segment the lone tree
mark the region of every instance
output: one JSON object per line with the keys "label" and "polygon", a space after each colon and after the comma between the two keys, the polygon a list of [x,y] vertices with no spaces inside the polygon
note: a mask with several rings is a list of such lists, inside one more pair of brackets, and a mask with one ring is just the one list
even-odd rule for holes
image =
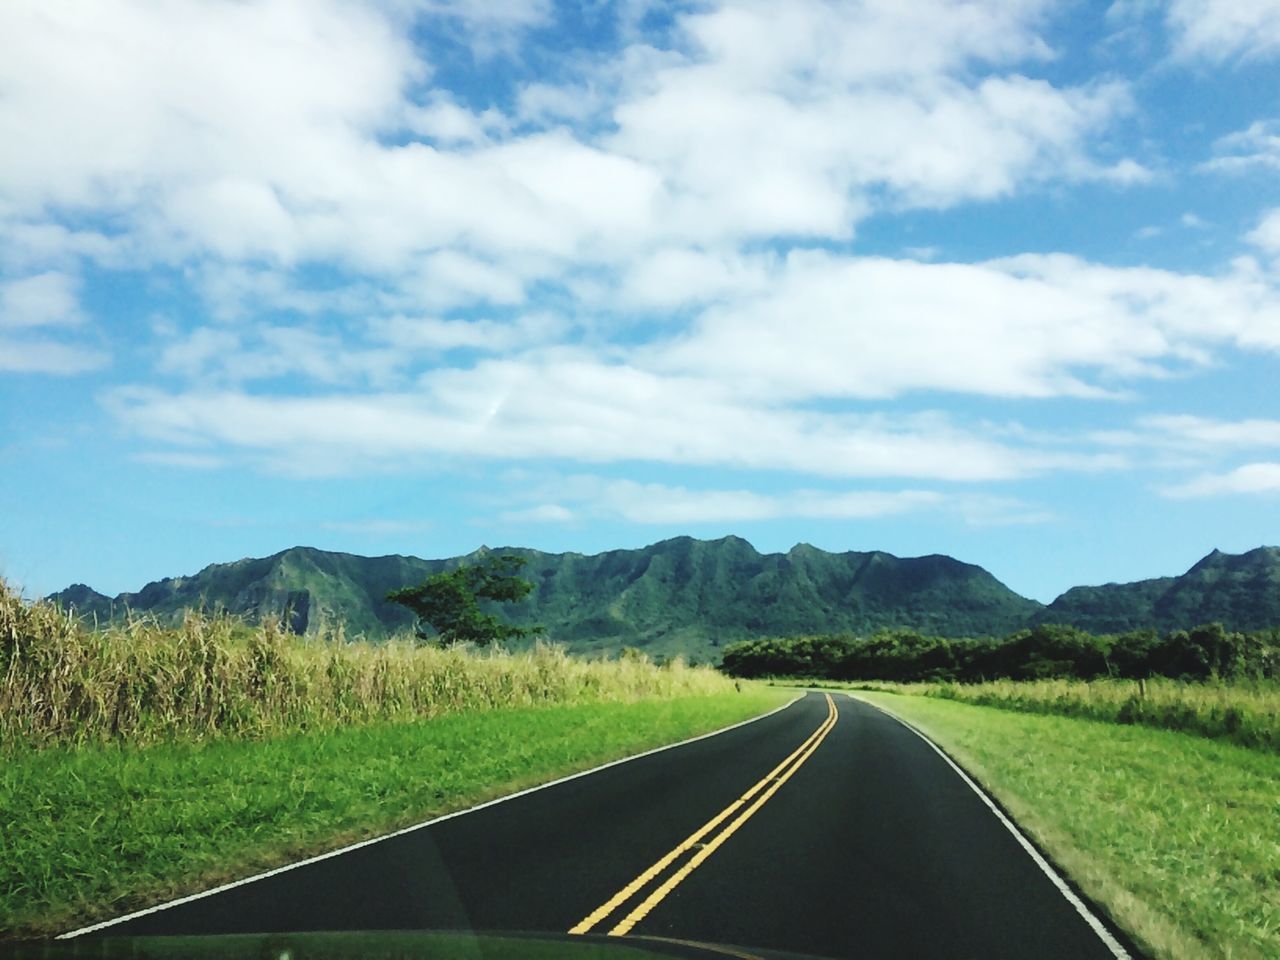
{"label": "lone tree", "polygon": [[517,639],[542,631],[540,626],[521,627],[508,624],[480,609],[480,600],[514,602],[524,598],[532,589],[532,584],[516,575],[527,562],[524,558],[512,555],[489,556],[482,562],[431,575],[421,584],[387,593],[387,599],[408,607],[419,618],[414,632],[423,642],[434,639],[426,627],[432,627],[440,643],[465,642],[486,645],[491,642]]}

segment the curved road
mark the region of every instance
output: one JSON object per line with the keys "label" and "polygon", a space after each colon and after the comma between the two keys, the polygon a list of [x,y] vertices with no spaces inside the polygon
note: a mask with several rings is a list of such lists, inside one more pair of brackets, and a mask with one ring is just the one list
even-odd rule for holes
{"label": "curved road", "polygon": [[711,737],[630,761],[366,845],[106,926],[98,935],[196,934],[338,930],[468,929],[650,935],[784,950],[826,957],[889,958],[1021,958],[1086,960],[1126,955],[1092,928],[984,801],[932,747],[904,725],[854,698],[810,693],[783,711]]}

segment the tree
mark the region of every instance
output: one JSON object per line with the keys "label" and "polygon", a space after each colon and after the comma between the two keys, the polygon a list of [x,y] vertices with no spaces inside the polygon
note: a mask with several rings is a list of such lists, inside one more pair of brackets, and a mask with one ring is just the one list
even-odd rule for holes
{"label": "tree", "polygon": [[[512,555],[488,556],[484,561],[431,575],[421,584],[387,593],[387,599],[408,607],[419,618],[414,632],[423,641],[437,638],[441,643],[464,642],[486,645],[491,642],[518,639],[543,630],[540,626],[520,627],[505,623],[497,617],[481,610],[479,601],[514,602],[523,599],[532,589],[532,584],[516,575],[527,562],[524,558]],[[434,638],[428,627],[434,628]]]}

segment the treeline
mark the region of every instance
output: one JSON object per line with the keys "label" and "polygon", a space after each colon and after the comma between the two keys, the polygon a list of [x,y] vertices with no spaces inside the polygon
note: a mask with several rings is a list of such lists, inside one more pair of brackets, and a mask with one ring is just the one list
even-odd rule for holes
{"label": "treeline", "polygon": [[1219,623],[1161,634],[1149,629],[1099,636],[1068,626],[1043,624],[999,638],[954,639],[928,636],[905,630],[883,631],[867,638],[846,634],[743,641],[724,648],[722,670],[743,678],[776,676],[852,680],[980,682],[986,680],[1114,677],[1136,679],[1158,676],[1186,680],[1268,678],[1280,677],[1280,630],[1246,633],[1227,631]]}

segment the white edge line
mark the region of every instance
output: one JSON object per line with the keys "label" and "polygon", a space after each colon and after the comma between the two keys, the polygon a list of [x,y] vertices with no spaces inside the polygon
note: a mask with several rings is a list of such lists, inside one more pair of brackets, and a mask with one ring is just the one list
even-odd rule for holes
{"label": "white edge line", "polygon": [[216,887],[59,935],[55,939],[71,939],[245,885],[419,830],[432,825],[471,813],[626,763],[713,737],[767,718],[790,707],[803,697],[803,692],[786,703],[768,712],[710,732],[612,761],[467,808],[442,815],[420,823],[257,874],[220,885]]}
{"label": "white edge line", "polygon": [[1117,960],[1133,960],[1131,955],[1096,915],[1070,887],[1056,869],[1047,861],[1013,821],[1008,817],[982,788],[945,752],[918,728],[889,710],[846,691],[846,696],[872,707],[901,724],[920,738],[940,756],[976,794],[1013,836],[1024,850],[1108,948]]}

